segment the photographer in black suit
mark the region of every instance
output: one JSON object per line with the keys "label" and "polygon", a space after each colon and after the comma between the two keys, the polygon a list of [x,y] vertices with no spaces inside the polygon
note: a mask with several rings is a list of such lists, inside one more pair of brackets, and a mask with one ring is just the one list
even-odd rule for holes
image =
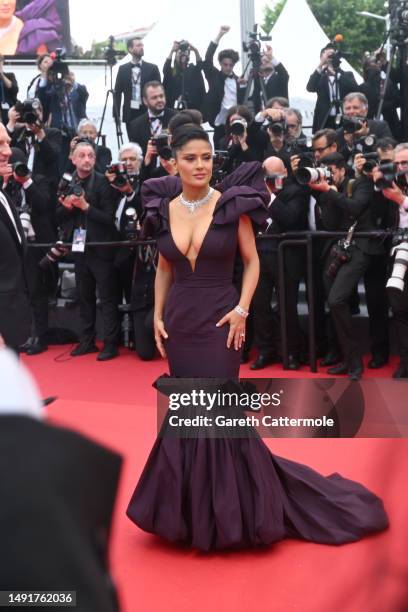
{"label": "photographer in black suit", "polygon": [[123,98],[123,104],[122,119],[126,126],[129,140],[132,140],[129,131],[130,122],[144,113],[146,109],[143,99],[142,94],[145,84],[150,81],[161,81],[160,74],[157,65],[147,62],[142,59],[144,55],[144,46],[143,41],[139,38],[135,38],[127,40],[127,48],[132,57],[131,61],[120,66],[117,75],[115,85],[114,112],[120,113]]}
{"label": "photographer in black suit", "polygon": [[[357,339],[353,331],[350,298],[359,281],[370,267],[372,256],[384,254],[384,248],[380,241],[374,238],[351,238],[350,247],[336,246],[335,252],[327,245],[328,254],[326,260],[324,279],[328,303],[335,327],[337,338],[342,356],[342,361],[337,365],[329,369],[328,373],[333,375],[348,374],[350,380],[359,380],[363,372],[363,365]],[[333,179],[331,186],[324,177],[308,185],[315,191],[323,227],[330,231],[344,231],[345,238],[354,224],[354,231],[374,231],[376,228],[371,208],[374,189],[372,180],[363,175],[354,180],[347,178],[345,160],[340,154],[334,153],[323,158],[322,161],[331,172]]]}
{"label": "photographer in black suit", "polygon": [[[74,150],[76,145],[79,140],[87,139],[95,145],[96,161],[95,170],[101,174],[105,173],[107,166],[112,162],[112,155],[111,150],[107,147],[102,145],[96,144],[97,138],[97,128],[93,121],[89,119],[82,119],[78,125],[77,135],[71,140],[70,147],[71,152]],[[70,158],[64,171],[71,173],[74,171],[74,167]]]}
{"label": "photographer in black suit", "polygon": [[[32,110],[33,117],[29,117],[31,122],[24,122],[25,117],[21,117],[19,113],[14,106],[9,110],[8,117],[7,130],[11,138],[11,146],[20,148],[26,156],[29,169],[34,173],[46,177],[51,186],[55,188],[58,182],[59,174],[58,163],[62,142],[62,135],[59,129],[45,127],[43,121],[43,111],[41,103],[38,99],[26,100],[29,105],[34,103]],[[36,117],[36,121],[32,120]]]}
{"label": "photographer in black suit", "polygon": [[343,71],[338,63],[334,44],[330,43],[321,50],[319,65],[310,77],[306,87],[307,91],[317,93],[317,99],[314,112],[313,125],[313,133],[324,128],[335,128],[335,116],[340,109],[336,108],[335,101],[339,103],[350,92],[356,91],[358,87],[352,72]]}
{"label": "photographer in black suit", "polygon": [[[273,51],[271,46],[267,44],[266,49],[261,56],[261,64],[259,74],[264,84],[266,96],[266,101],[276,97],[282,97],[289,100],[288,87],[289,75],[283,64],[273,55]],[[259,82],[256,80],[254,84],[254,92],[252,97],[255,113],[259,112],[262,108]]]}
{"label": "photographer in black suit", "polygon": [[[28,339],[30,328],[30,314],[24,268],[24,259],[26,248],[26,242],[20,219],[14,206],[2,190],[0,190],[0,336],[7,345],[16,351]],[[9,161],[11,154],[10,139],[4,126],[0,123],[0,179],[9,176],[11,172]]]}
{"label": "photographer in black suit", "polygon": [[14,73],[4,72],[4,56],[0,53],[0,105],[1,103],[0,118],[4,125],[7,123],[8,111],[15,103],[19,89],[16,78]]}
{"label": "photographer in black suit", "polygon": [[143,114],[131,122],[128,130],[130,141],[140,145],[145,156],[146,154],[149,142],[153,138],[161,134],[162,130],[165,130],[168,126],[170,119],[178,112],[166,106],[166,98],[163,85],[157,81],[152,81],[145,84],[143,91],[143,101],[147,109]]}
{"label": "photographer in black suit", "polygon": [[[75,272],[79,298],[82,329],[80,343],[71,353],[72,357],[99,351],[95,344],[96,287],[99,295],[104,329],[104,346],[97,358],[100,362],[116,357],[118,353],[119,322],[117,307],[117,294],[116,277],[113,262],[116,251],[111,247],[89,247],[85,245],[84,252],[75,252]],[[72,161],[75,167],[74,180],[84,191],[81,195],[61,195],[57,215],[67,240],[73,239],[75,243],[79,230],[86,231],[86,242],[104,242],[116,240],[117,234],[114,223],[117,199],[105,177],[94,170],[96,158],[93,146],[88,142],[79,142],[73,152]]]}
{"label": "photographer in black suit", "polygon": [[[202,60],[198,50],[187,41],[183,40],[179,42],[175,41],[163,67],[163,81],[168,107],[180,110],[187,108],[194,109],[199,109],[201,106],[206,93],[202,73]],[[189,63],[191,50],[195,53],[196,64]],[[174,65],[172,66],[173,54],[174,56]]]}
{"label": "photographer in black suit", "polygon": [[368,101],[365,95],[360,92],[356,91],[345,96],[343,103],[343,111],[344,115],[343,119],[344,127],[337,130],[338,150],[347,161],[354,153],[361,152],[367,152],[372,150],[373,144],[368,144],[372,139],[374,144],[380,139],[387,137],[392,138],[392,134],[386,121],[373,119],[367,119],[368,107]]}
{"label": "photographer in black suit", "polygon": [[225,134],[225,124],[228,110],[232,107],[242,103],[245,93],[245,85],[243,81],[234,74],[234,67],[239,59],[239,55],[236,50],[229,49],[225,49],[218,54],[218,61],[220,65],[220,69],[216,68],[213,63],[214,54],[222,37],[230,30],[230,26],[222,26],[216,38],[209,44],[202,67],[208,84],[208,91],[201,109],[204,116],[204,120],[209,122],[214,129],[214,148],[218,150],[220,138]]}
{"label": "photographer in black suit", "polygon": [[[6,181],[5,191],[9,196],[20,215],[26,239],[30,244],[41,243],[52,243],[56,240],[54,201],[49,183],[46,178],[40,175],[31,173],[27,165],[27,158],[20,149],[14,148],[10,161],[12,165],[10,175],[5,177]],[[48,298],[56,289],[58,271],[55,264],[51,265],[44,271],[38,264],[47,252],[48,248],[30,248],[27,252],[25,267],[33,322],[32,327],[33,333],[26,343],[20,347],[20,351],[30,355],[38,354],[47,350],[48,312]]]}

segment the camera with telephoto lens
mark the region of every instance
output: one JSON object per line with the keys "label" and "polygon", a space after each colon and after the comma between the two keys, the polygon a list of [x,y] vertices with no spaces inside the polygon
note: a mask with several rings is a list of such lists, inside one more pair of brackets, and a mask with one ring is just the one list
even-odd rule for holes
{"label": "camera with telephoto lens", "polygon": [[364,164],[362,168],[363,173],[364,172],[371,172],[379,163],[379,158],[377,153],[375,152],[369,152],[364,154],[365,163]]}
{"label": "camera with telephoto lens", "polygon": [[61,48],[57,48],[55,51],[55,57],[53,63],[48,70],[47,77],[49,81],[55,84],[61,84],[64,79],[69,73],[69,68],[68,64],[64,61],[65,55],[65,51]]}
{"label": "camera with telephoto lens", "polygon": [[408,266],[408,229],[404,228],[398,230],[393,236],[392,242],[393,246],[390,255],[394,257],[394,261],[391,275],[386,285],[386,289],[394,289],[403,292],[405,285],[405,278]]}
{"label": "camera with telephoto lens", "polygon": [[114,180],[112,181],[112,185],[119,187],[124,187],[128,183],[129,179],[127,168],[125,163],[119,161],[119,162],[112,163],[106,167],[106,172],[110,174],[114,174],[115,176]]}
{"label": "camera with telephoto lens", "polygon": [[332,173],[328,168],[323,166],[318,168],[306,167],[301,167],[296,171],[295,176],[296,181],[301,185],[305,185],[318,183],[325,180],[329,183],[332,179]]}
{"label": "camera with telephoto lens", "polygon": [[246,120],[242,118],[238,118],[231,122],[229,126],[229,130],[230,134],[237,136],[243,136],[246,130],[248,125]]}
{"label": "camera with telephoto lens", "polygon": [[277,121],[271,118],[272,117],[267,117],[268,122],[267,129],[269,131],[274,135],[277,136],[283,136],[287,131],[287,126],[286,119],[279,121]]}
{"label": "camera with telephoto lens", "polygon": [[350,261],[352,256],[349,247],[346,243],[346,239],[338,240],[338,243],[333,246],[330,252],[332,259],[326,271],[327,276],[333,279],[335,278],[341,266]]}
{"label": "camera with telephoto lens", "polygon": [[344,134],[353,134],[357,132],[362,129],[367,120],[367,119],[363,117],[359,117],[347,116],[343,115],[341,119],[341,127],[343,128]]}
{"label": "camera with telephoto lens", "polygon": [[57,198],[63,197],[64,198],[71,195],[75,195],[76,197],[80,197],[84,195],[84,189],[77,183],[72,175],[68,173],[64,173],[58,185],[57,190]]}
{"label": "camera with telephoto lens", "polygon": [[375,182],[375,190],[378,191],[389,188],[392,188],[394,182],[401,188],[405,190],[407,188],[406,175],[406,171],[397,171],[397,165],[392,161],[382,161],[378,166],[379,171],[383,174],[383,177],[378,179]]}
{"label": "camera with telephoto lens", "polygon": [[27,241],[31,242],[35,241],[36,236],[31,220],[31,208],[26,204],[18,209],[20,219],[23,230]]}
{"label": "camera with telephoto lens", "polygon": [[135,240],[138,238],[140,231],[140,226],[137,215],[136,208],[130,207],[125,210],[125,216],[126,222],[124,228],[124,232],[126,239],[130,241]]}
{"label": "camera with telephoto lens", "polygon": [[243,43],[243,48],[244,52],[248,53],[250,60],[256,65],[260,65],[261,61],[261,41],[270,41],[272,37],[265,35],[261,35],[258,31],[258,24],[254,24],[253,31],[248,32],[248,41]]}
{"label": "camera with telephoto lens", "polygon": [[158,156],[168,161],[172,158],[173,154],[170,146],[169,145],[169,136],[168,132],[164,132],[152,137],[152,143],[156,148]]}
{"label": "camera with telephoto lens", "polygon": [[27,164],[23,162],[17,162],[13,164],[13,172],[20,178],[28,177],[32,174]]}
{"label": "camera with telephoto lens", "polygon": [[14,108],[17,113],[19,113],[21,122],[29,124],[35,124],[39,122],[39,118],[38,113],[41,108],[41,104],[39,100],[35,99],[27,100],[23,102],[17,101]]}
{"label": "camera with telephoto lens", "polygon": [[267,187],[270,192],[275,193],[283,189],[283,183],[285,178],[286,178],[284,174],[274,173],[264,175],[264,181]]}

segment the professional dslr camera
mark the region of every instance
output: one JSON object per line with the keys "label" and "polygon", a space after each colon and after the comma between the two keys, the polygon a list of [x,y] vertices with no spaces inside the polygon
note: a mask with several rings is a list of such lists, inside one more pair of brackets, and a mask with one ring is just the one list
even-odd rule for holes
{"label": "professional dslr camera", "polygon": [[15,111],[19,113],[21,122],[29,124],[35,124],[39,122],[38,112],[41,108],[41,104],[39,100],[35,99],[27,100],[23,102],[17,101],[15,105]]}
{"label": "professional dslr camera", "polygon": [[187,40],[182,40],[178,42],[178,48],[181,54],[188,54],[190,51],[190,46]]}
{"label": "professional dslr camera", "polygon": [[236,136],[243,136],[248,126],[247,120],[240,118],[233,121],[232,121],[228,128],[229,133]]}
{"label": "professional dslr camera", "polygon": [[65,51],[61,48],[57,48],[55,51],[55,58],[47,73],[47,77],[49,81],[55,84],[59,84],[63,82],[64,78],[69,74],[69,68],[68,64],[64,61],[65,55]]}
{"label": "professional dslr camera", "polygon": [[72,175],[68,173],[64,173],[58,185],[57,190],[57,198],[63,197],[64,198],[70,195],[74,195],[80,197],[84,195],[84,189],[77,183],[75,181]]}
{"label": "professional dslr camera", "polygon": [[158,156],[166,160],[170,160],[173,154],[170,146],[169,145],[169,134],[165,131],[153,137],[152,138],[152,143],[156,148]]}
{"label": "professional dslr camera", "polygon": [[408,230],[404,228],[397,231],[393,236],[392,242],[393,246],[391,252],[391,256],[395,256],[391,275],[386,285],[387,289],[395,289],[402,292],[405,286],[405,278],[408,266]]}
{"label": "professional dslr camera", "polygon": [[323,166],[318,168],[306,167],[299,167],[294,176],[296,180],[299,184],[303,186],[312,183],[318,183],[324,180],[330,183],[332,179],[332,173],[327,167]]}
{"label": "professional dslr camera", "polygon": [[67,255],[70,249],[63,244],[64,240],[58,240],[49,250],[44,257],[40,260],[38,265],[42,270],[46,271],[52,269],[53,264],[57,263],[63,256]]}
{"label": "professional dslr camera", "polygon": [[129,178],[126,166],[124,163],[119,161],[111,164],[106,167],[106,172],[110,174],[114,174],[115,176],[114,180],[112,181],[112,185],[119,187],[123,187],[128,183]]}
{"label": "professional dslr camera", "polygon": [[268,119],[267,130],[271,131],[273,135],[278,136],[283,136],[287,131],[287,126],[286,119],[279,121],[273,120],[270,116],[269,118],[268,116],[267,121]]}
{"label": "professional dslr camera", "polygon": [[254,24],[253,32],[248,32],[249,41],[243,43],[243,50],[248,54],[250,59],[256,67],[260,65],[261,61],[261,41],[270,41],[272,37],[268,36],[263,36],[259,34],[258,29],[258,24]]}
{"label": "professional dslr camera", "polygon": [[391,161],[382,161],[378,166],[378,168],[383,175],[383,177],[378,179],[375,183],[375,190],[380,191],[384,189],[391,188],[394,181],[400,188],[405,190],[407,188],[407,184],[405,176],[407,171],[397,171],[397,167],[395,163]]}
{"label": "professional dslr camera", "polygon": [[335,278],[341,266],[351,260],[352,256],[349,247],[350,245],[346,243],[345,239],[337,241],[339,242],[333,246],[330,252],[330,255],[332,259],[326,271],[327,276],[333,279]]}
{"label": "professional dslr camera", "polygon": [[140,224],[138,220],[136,209],[132,207],[130,207],[125,210],[125,215],[126,221],[124,229],[125,239],[130,241],[135,240],[138,238],[140,231]]}

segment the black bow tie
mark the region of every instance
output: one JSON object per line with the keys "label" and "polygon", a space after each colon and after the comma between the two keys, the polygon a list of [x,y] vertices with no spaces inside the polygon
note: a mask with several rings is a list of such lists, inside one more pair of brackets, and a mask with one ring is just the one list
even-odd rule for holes
{"label": "black bow tie", "polygon": [[134,66],[140,68],[141,68],[141,64],[139,61],[138,63],[134,63]]}
{"label": "black bow tie", "polygon": [[160,122],[163,118],[164,117],[164,113],[161,114],[157,116],[150,116],[149,118],[150,122],[155,122],[153,121],[160,120]]}
{"label": "black bow tie", "polygon": [[233,75],[226,75],[226,79],[235,79],[235,76]]}

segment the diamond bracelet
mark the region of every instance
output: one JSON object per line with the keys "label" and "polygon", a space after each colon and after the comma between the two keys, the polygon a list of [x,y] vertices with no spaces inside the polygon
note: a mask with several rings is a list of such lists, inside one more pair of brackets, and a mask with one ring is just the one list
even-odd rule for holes
{"label": "diamond bracelet", "polygon": [[234,309],[235,312],[244,318],[247,318],[249,314],[249,312],[245,310],[239,305],[237,305]]}

